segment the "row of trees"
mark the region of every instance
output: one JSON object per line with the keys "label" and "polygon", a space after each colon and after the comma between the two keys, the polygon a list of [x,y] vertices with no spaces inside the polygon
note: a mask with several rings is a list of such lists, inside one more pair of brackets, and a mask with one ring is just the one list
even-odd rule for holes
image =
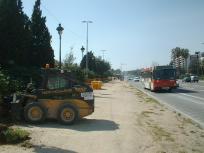
{"label": "row of trees", "polygon": [[[89,78],[97,78],[95,77],[103,78],[112,75],[112,73],[110,63],[104,60],[99,56],[100,57],[96,57],[92,51],[88,52],[88,66],[89,70],[88,75],[89,73]],[[66,56],[62,65],[64,70],[65,69],[71,71],[80,77],[79,79],[83,79],[85,75],[86,61],[86,55],[84,55],[81,61],[80,65],[78,65],[75,61],[76,57],[75,59],[72,49],[74,48],[71,48],[71,51]]]}
{"label": "row of trees", "polygon": [[54,66],[54,52],[50,44],[51,40],[51,36],[48,29],[46,25],[46,17],[42,17],[42,12],[40,8],[41,2],[40,0],[36,0],[33,10],[31,20],[23,11],[22,0],[1,0],[0,3],[0,64],[2,68],[10,69],[15,67],[20,66],[28,68],[33,67],[39,68],[43,66],[48,63]]}

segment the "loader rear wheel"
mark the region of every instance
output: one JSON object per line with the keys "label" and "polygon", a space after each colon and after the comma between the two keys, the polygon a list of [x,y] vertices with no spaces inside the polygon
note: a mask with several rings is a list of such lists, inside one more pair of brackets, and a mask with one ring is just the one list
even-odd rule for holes
{"label": "loader rear wheel", "polygon": [[32,123],[40,123],[44,121],[46,116],[45,110],[43,106],[42,106],[38,103],[36,102],[32,102],[34,103],[30,103],[25,106],[24,111],[24,117],[27,122]]}
{"label": "loader rear wheel", "polygon": [[78,118],[78,112],[76,108],[70,105],[63,105],[59,110],[58,114],[58,118],[59,122],[61,122],[63,124],[70,125],[74,123]]}

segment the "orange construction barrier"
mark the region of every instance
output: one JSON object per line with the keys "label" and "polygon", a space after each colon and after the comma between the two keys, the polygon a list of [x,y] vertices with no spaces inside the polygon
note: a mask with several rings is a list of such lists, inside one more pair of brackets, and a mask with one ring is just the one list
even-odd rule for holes
{"label": "orange construction barrier", "polygon": [[91,85],[94,90],[96,90],[101,89],[102,85],[102,81],[91,81]]}

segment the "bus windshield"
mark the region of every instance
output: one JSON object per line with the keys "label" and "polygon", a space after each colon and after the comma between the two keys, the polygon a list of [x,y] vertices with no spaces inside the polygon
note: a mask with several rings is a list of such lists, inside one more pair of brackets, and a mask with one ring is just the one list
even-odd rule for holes
{"label": "bus windshield", "polygon": [[176,73],[175,69],[162,69],[160,70],[154,70],[153,73],[153,79],[158,80],[167,80],[171,79],[172,80],[176,79]]}

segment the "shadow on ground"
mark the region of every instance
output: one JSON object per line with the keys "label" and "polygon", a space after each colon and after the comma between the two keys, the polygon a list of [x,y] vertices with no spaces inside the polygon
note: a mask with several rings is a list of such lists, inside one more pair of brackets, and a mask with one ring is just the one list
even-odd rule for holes
{"label": "shadow on ground", "polygon": [[35,125],[23,124],[21,126],[29,127],[30,128],[34,127],[47,128],[67,129],[69,129],[79,131],[85,132],[94,131],[111,131],[119,129],[119,124],[115,123],[115,122],[110,120],[96,119],[81,119],[73,125],[62,125],[56,121],[48,121],[44,123],[39,125]]}
{"label": "shadow on ground", "polygon": [[34,148],[34,152],[39,153],[77,153],[77,152],[69,150],[67,150],[55,147],[50,147],[43,145],[34,145],[33,148]]}
{"label": "shadow on ground", "polygon": [[173,92],[178,93],[199,93],[196,91],[185,89],[179,88],[174,90],[173,91]]}
{"label": "shadow on ground", "polygon": [[196,91],[190,90],[179,88],[175,89],[173,89],[170,91],[164,89],[154,92],[157,93],[199,93]]}

